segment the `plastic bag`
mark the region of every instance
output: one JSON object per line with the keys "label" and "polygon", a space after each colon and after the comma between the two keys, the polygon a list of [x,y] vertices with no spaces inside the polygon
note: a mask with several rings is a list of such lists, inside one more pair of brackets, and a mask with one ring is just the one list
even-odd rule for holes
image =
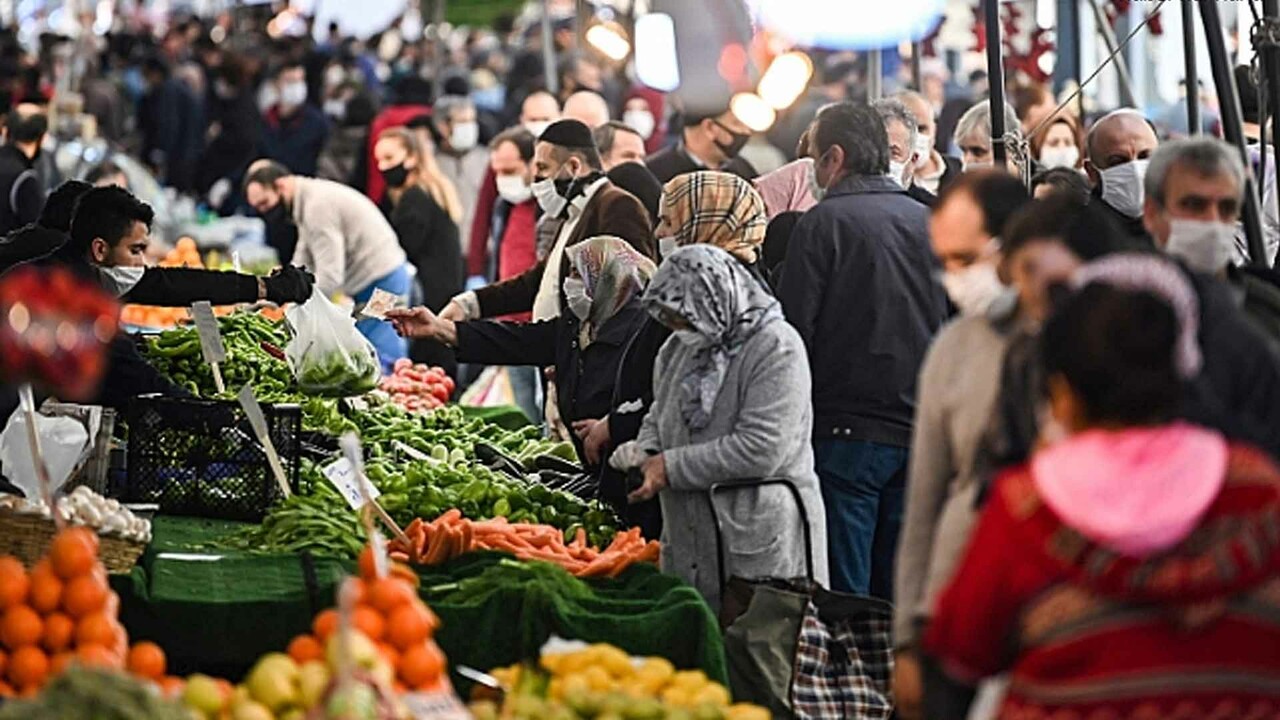
{"label": "plastic bag", "polygon": [[311,394],[341,397],[364,394],[376,388],[380,375],[380,367],[375,348],[356,328],[353,318],[327,298],[316,288],[307,302],[286,310],[286,317],[294,336],[285,349],[286,357],[301,390]]}
{"label": "plastic bag", "polygon": [[[69,417],[52,417],[36,414],[35,418],[40,447],[50,478],[51,492],[56,493],[66,481],[80,461],[89,443],[89,433],[80,421]],[[31,454],[27,428],[26,412],[19,410],[14,412],[0,437],[0,464],[4,469],[4,474],[30,499],[40,498],[39,484]]]}

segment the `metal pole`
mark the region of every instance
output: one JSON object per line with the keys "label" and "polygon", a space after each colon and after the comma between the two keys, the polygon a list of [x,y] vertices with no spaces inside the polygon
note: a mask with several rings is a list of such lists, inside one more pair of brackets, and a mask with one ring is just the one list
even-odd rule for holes
{"label": "metal pole", "polygon": [[1121,104],[1126,107],[1136,107],[1132,88],[1132,80],[1123,53],[1116,54],[1118,43],[1116,36],[1099,5],[1098,0],[1088,0],[1092,9],[1098,31],[1107,47],[1108,54],[1115,54],[1114,62],[1120,82]]}
{"label": "metal pole", "polygon": [[912,53],[911,60],[911,68],[912,82],[914,89],[918,92],[923,92],[921,62],[922,44],[918,41],[912,43],[911,49]]}
{"label": "metal pole", "polygon": [[[1263,77],[1259,81],[1259,87],[1264,87],[1270,111],[1271,120],[1272,130],[1268,133],[1265,120],[1260,128],[1260,145],[1264,148],[1270,143],[1275,148],[1275,126],[1280,115],[1280,47],[1277,43],[1280,39],[1275,31],[1280,20],[1280,0],[1262,0],[1263,16],[1261,20],[1264,38],[1261,50],[1263,63]],[[1265,187],[1267,169],[1264,154],[1263,156],[1261,184]],[[1280,170],[1280,154],[1276,154],[1273,161]],[[1276,191],[1277,201],[1280,202],[1280,191]],[[1280,175],[1275,181],[1280,184]]]}
{"label": "metal pole", "polygon": [[[1242,112],[1232,67],[1226,50],[1220,16],[1215,2],[1199,2],[1199,6],[1211,63],[1211,68],[1221,112],[1223,131],[1227,140],[1237,148],[1246,167],[1251,166],[1243,131]],[[1266,260],[1260,215],[1260,207],[1253,174],[1246,172],[1245,177],[1243,220],[1251,264],[1265,268]]]}
{"label": "metal pole", "polygon": [[549,0],[541,0],[542,15],[540,24],[541,28],[542,51],[544,67],[544,78],[547,91],[557,96],[559,92],[556,58],[550,13]]}
{"label": "metal pole", "polygon": [[[1083,69],[1082,39],[1083,35],[1079,4],[1080,0],[1069,0],[1068,6],[1069,10],[1067,21],[1070,25],[1072,35],[1074,43],[1073,64],[1072,73],[1078,85],[1084,76]],[[1077,95],[1078,115],[1080,124],[1083,128],[1086,119],[1085,102],[1085,95],[1082,89]],[[1063,22],[1062,18],[1059,18],[1059,24]]]}
{"label": "metal pole", "polygon": [[433,80],[433,98],[438,99],[444,94],[444,79],[448,57],[447,45],[443,30],[443,25],[446,16],[445,9],[446,0],[434,0],[432,21],[434,28],[434,47],[436,58],[436,65]]}
{"label": "metal pole", "polygon": [[1180,2],[1181,10],[1185,64],[1185,75],[1186,101],[1189,135],[1197,135],[1201,133],[1199,82],[1196,53],[1195,28],[1193,9],[1193,4],[1189,2]]}
{"label": "metal pole", "polygon": [[875,49],[870,51],[868,55],[867,72],[867,89],[868,101],[872,102],[881,98],[883,94],[883,78],[882,49]]}
{"label": "metal pole", "polygon": [[1005,167],[1007,154],[1004,137],[1006,131],[1005,120],[1005,94],[1002,54],[1002,37],[999,16],[999,0],[983,0],[985,20],[990,112],[991,144],[994,167],[999,168]]}

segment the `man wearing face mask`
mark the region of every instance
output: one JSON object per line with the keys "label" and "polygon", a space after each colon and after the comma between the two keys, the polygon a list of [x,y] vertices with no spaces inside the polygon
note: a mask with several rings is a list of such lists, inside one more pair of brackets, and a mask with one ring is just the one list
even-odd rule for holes
{"label": "man wearing face mask", "polygon": [[728,110],[717,113],[685,116],[680,141],[675,144],[648,157],[645,163],[662,185],[677,176],[702,170],[718,170],[735,174],[749,181],[755,179],[759,174],[753,166],[738,155],[751,137],[750,129]]}
{"label": "man wearing face mask", "polygon": [[1100,203],[1130,240],[1149,246],[1151,241],[1143,222],[1144,192],[1144,179],[1149,159],[1158,146],[1158,139],[1151,125],[1137,110],[1121,109],[1108,114],[1094,123],[1087,136],[1085,169],[1094,188],[1093,198]]}
{"label": "man wearing face mask", "polygon": [[480,127],[474,103],[467,96],[447,95],[435,103],[432,116],[436,141],[436,160],[441,173],[453,183],[463,208],[463,217],[459,224],[459,228],[470,228],[473,222],[480,190],[488,169],[488,151],[479,144]]}
{"label": "man wearing face mask", "polygon": [[962,316],[985,316],[1007,289],[998,277],[997,268],[1001,259],[1000,234],[1011,216],[1030,200],[1022,183],[1010,175],[989,170],[965,175],[944,193],[930,220],[930,237],[933,250],[942,265],[942,281],[949,297]]}
{"label": "man wearing face mask", "polygon": [[880,115],[884,124],[889,142],[890,156],[890,167],[888,176],[906,189],[909,196],[931,209],[936,206],[938,196],[915,184],[917,127],[916,119],[903,103],[895,99],[886,98],[877,101],[872,105]]}
{"label": "man wearing face mask", "polygon": [[284,165],[294,172],[305,175],[316,175],[318,157],[324,147],[329,131],[329,124],[321,111],[307,102],[307,86],[305,73],[301,63],[289,62],[278,68],[273,78],[278,100],[264,115],[260,154]]}
{"label": "man wearing face mask", "polygon": [[[394,230],[378,207],[364,195],[340,183],[295,175],[278,163],[263,158],[250,165],[243,182],[247,201],[268,225],[293,224],[297,227],[298,243],[290,263],[304,267],[315,273],[317,289],[328,297],[340,292],[351,298],[359,305],[368,301],[376,288],[407,299],[412,281],[403,250]],[[373,343],[385,368],[407,354],[406,343],[385,323],[371,317],[356,322],[356,328]]]}
{"label": "man wearing face mask", "polygon": [[1244,171],[1237,152],[1221,141],[1205,137],[1172,140],[1161,146],[1152,157],[1145,179],[1146,191],[1143,220],[1158,248],[1176,258],[1192,271],[1224,281],[1233,289],[1233,296],[1248,318],[1275,344],[1280,342],[1280,296],[1274,271],[1246,266],[1238,267],[1233,263],[1237,241],[1237,221],[1242,203]]}
{"label": "man wearing face mask", "polygon": [[928,243],[928,209],[908,196],[901,185],[888,177],[890,156],[886,131],[878,113],[865,103],[843,102],[823,108],[808,131],[809,149],[824,199],[802,216],[789,239],[786,266],[777,292],[784,311],[805,342],[813,376],[814,448],[826,509],[833,589],[888,598],[892,594],[893,560],[901,516],[917,374],[930,341],[947,316],[945,293],[936,278],[938,265]]}
{"label": "man wearing face mask", "polygon": [[21,104],[7,115],[4,130],[5,142],[0,148],[0,235],[37,220],[44,201],[44,195],[39,178],[33,164],[47,131],[47,118],[37,105]]}
{"label": "man wearing face mask", "polygon": [[564,249],[599,234],[621,237],[648,258],[656,259],[657,255],[648,214],[635,196],[614,186],[603,174],[601,161],[590,130],[581,121],[561,120],[546,129],[535,145],[534,165],[535,179],[530,190],[544,213],[538,227],[539,246],[546,246],[545,259],[517,277],[455,297],[440,315],[447,320],[468,320],[531,311],[535,321],[553,318],[561,313],[559,289]]}
{"label": "man wearing face mask", "polygon": [[962,174],[962,162],[957,158],[939,152],[934,148],[937,128],[932,106],[923,96],[911,91],[903,91],[894,97],[902,102],[916,119],[915,166],[913,173],[913,184],[918,187],[937,196]]}

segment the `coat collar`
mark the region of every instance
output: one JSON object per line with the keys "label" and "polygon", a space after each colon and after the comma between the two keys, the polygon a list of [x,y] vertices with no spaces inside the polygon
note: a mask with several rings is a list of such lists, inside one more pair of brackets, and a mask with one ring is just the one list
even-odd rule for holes
{"label": "coat collar", "polygon": [[826,198],[847,195],[892,193],[905,194],[906,190],[900,185],[885,175],[851,175],[844,178],[828,191]]}

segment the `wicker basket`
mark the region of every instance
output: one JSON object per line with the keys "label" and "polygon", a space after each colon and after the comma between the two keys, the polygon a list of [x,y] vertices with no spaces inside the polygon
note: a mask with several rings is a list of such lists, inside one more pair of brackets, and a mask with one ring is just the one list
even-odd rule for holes
{"label": "wicker basket", "polygon": [[[55,526],[53,520],[34,513],[21,513],[6,509],[0,509],[0,555],[13,555],[29,568],[45,555],[55,533]],[[146,543],[127,539],[112,535],[99,535],[99,557],[108,573],[128,573],[146,547]]]}

